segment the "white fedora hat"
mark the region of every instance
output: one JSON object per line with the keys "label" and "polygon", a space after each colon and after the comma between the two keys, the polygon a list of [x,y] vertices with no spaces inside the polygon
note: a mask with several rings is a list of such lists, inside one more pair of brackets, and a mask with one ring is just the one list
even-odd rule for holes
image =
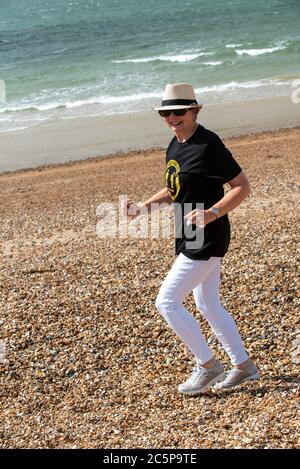
{"label": "white fedora hat", "polygon": [[176,83],[174,84],[167,84],[165,88],[164,93],[160,107],[154,108],[157,111],[161,110],[184,109],[191,107],[192,108],[202,108],[202,105],[198,103],[196,99],[195,94],[193,87],[189,84],[185,83]]}

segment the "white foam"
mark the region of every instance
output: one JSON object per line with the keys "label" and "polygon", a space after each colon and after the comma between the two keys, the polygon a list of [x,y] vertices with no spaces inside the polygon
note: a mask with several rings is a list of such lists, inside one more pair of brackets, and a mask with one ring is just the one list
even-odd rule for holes
{"label": "white foam", "polygon": [[216,66],[221,64],[224,62],[222,61],[211,61],[207,62],[203,62],[204,65],[212,66]]}
{"label": "white foam", "polygon": [[109,95],[92,98],[85,100],[80,100],[73,102],[68,102],[65,107],[69,108],[81,106],[87,104],[105,104],[122,103],[145,100],[151,98],[160,98],[162,93],[140,93],[138,94],[119,96],[109,96]]}
{"label": "white foam", "polygon": [[227,44],[225,47],[227,48],[231,48],[240,47],[244,44],[240,43],[242,44]]}
{"label": "white foam", "polygon": [[12,122],[13,120],[14,119],[7,117],[9,118],[5,118],[1,117],[0,120],[1,124],[3,122]]}
{"label": "white foam", "polygon": [[[59,102],[55,100],[44,104],[28,103],[21,104],[17,107],[12,105],[0,110],[1,122],[8,122],[12,119],[24,124],[46,120],[51,116],[51,111],[57,109],[72,109],[92,105],[104,105],[102,112],[109,113],[118,113],[123,112],[125,107],[127,112],[130,106],[130,112],[138,110],[137,105],[140,109],[140,102],[143,106],[152,104],[154,100],[161,100],[162,90],[155,90],[157,91],[146,93],[125,94],[120,96],[107,94],[107,95],[94,96],[89,98],[71,101],[67,100]],[[282,85],[289,85],[289,80],[270,79],[265,79],[243,82],[234,81],[208,86],[200,87],[194,91],[200,94],[213,92],[222,94],[222,92],[229,90],[247,89],[265,87],[270,86],[276,88]],[[209,66],[216,66],[221,64],[221,61],[211,61],[203,63]],[[41,115],[33,111],[42,111]],[[17,112],[17,115],[12,114],[13,118],[9,113],[14,113]],[[91,107],[89,112],[94,111]],[[27,113],[23,116],[22,111]],[[65,114],[61,113],[60,118]],[[127,103],[129,107],[125,106]]]}
{"label": "white foam", "polygon": [[256,56],[274,52],[280,50],[282,50],[286,48],[286,46],[275,46],[277,47],[258,49],[237,49],[235,50],[236,54],[240,56],[243,55]]}
{"label": "white foam", "polygon": [[74,108],[85,105],[96,104],[116,104],[129,102],[140,101],[149,99],[154,98],[160,98],[162,93],[156,92],[152,93],[142,93],[129,95],[119,96],[114,96],[106,95],[79,100],[75,101],[59,102],[54,102],[41,105],[34,105],[26,104],[18,106],[13,106],[5,108],[0,110],[0,113],[4,113],[24,111],[49,111],[55,109]]}
{"label": "white foam", "polygon": [[22,127],[17,127],[5,129],[0,129],[0,133],[14,132],[17,131],[24,130],[28,128],[27,126],[20,126]]}
{"label": "white foam", "polygon": [[215,92],[220,92],[228,90],[241,89],[245,89],[262,87],[267,86],[278,86],[286,84],[285,82],[279,80],[265,79],[261,79],[263,80],[258,80],[246,82],[237,82],[233,81],[226,83],[218,85],[212,86],[208,86],[201,88],[195,90],[196,93],[202,93],[214,91]]}
{"label": "white foam", "polygon": [[194,60],[199,57],[204,56],[214,55],[214,52],[198,52],[200,53],[189,54],[169,55],[165,55],[143,58],[135,59],[117,60],[111,61],[114,63],[142,63],[159,61],[174,62],[182,63],[187,62]]}
{"label": "white foam", "polygon": [[12,112],[25,111],[44,111],[62,107],[65,107],[64,103],[59,103],[56,102],[52,103],[42,105],[26,104],[25,104],[17,106],[5,107],[7,108],[0,109],[0,113]]}

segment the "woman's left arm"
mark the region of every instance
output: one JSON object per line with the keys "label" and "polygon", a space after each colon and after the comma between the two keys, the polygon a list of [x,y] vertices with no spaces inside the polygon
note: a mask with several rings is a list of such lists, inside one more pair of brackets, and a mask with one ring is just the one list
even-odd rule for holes
{"label": "woman's left arm", "polygon": [[[220,211],[217,215],[213,212],[211,207],[203,212],[204,220],[204,225],[209,223],[226,214],[241,204],[241,203],[250,193],[250,185],[248,180],[246,176],[242,170],[237,176],[228,182],[231,187],[231,189],[224,195],[225,196],[212,206]],[[197,223],[197,218],[199,219],[199,210],[194,210],[185,217],[192,223]]]}
{"label": "woman's left arm", "polygon": [[216,208],[220,211],[218,215],[214,214],[211,209],[212,207],[204,211],[204,222],[208,223],[226,214],[240,205],[245,198],[249,196],[250,192],[250,184],[245,174],[242,170],[237,176],[228,182],[231,188],[224,196],[222,199],[212,206]]}

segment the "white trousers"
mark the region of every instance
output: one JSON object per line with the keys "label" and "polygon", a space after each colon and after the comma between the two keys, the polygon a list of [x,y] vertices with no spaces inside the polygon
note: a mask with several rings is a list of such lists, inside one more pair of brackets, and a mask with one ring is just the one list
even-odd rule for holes
{"label": "white trousers", "polygon": [[213,355],[202,333],[198,322],[186,309],[182,304],[185,298],[192,290],[196,306],[209,323],[216,336],[228,354],[233,365],[238,365],[248,359],[234,320],[220,302],[219,294],[220,280],[221,258],[212,256],[209,260],[195,260],[188,258],[181,253],[177,258],[161,287],[156,302],[156,307],[177,335],[182,339],[199,363],[203,364],[211,359]]}

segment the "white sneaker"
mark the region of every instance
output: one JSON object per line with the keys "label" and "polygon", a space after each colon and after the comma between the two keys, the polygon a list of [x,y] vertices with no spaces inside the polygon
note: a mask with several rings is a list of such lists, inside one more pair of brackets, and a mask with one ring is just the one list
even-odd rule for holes
{"label": "white sneaker", "polygon": [[190,377],[183,383],[178,386],[178,391],[181,393],[191,395],[195,395],[199,394],[211,386],[225,378],[225,374],[223,364],[217,359],[215,366],[211,369],[207,369],[198,365],[194,367],[193,371]]}
{"label": "white sneaker", "polygon": [[224,381],[220,382],[221,383],[216,384],[215,389],[230,389],[235,387],[246,381],[253,380],[259,380],[260,376],[257,368],[253,362],[251,361],[247,368],[243,370],[241,370],[234,368],[228,373]]}

